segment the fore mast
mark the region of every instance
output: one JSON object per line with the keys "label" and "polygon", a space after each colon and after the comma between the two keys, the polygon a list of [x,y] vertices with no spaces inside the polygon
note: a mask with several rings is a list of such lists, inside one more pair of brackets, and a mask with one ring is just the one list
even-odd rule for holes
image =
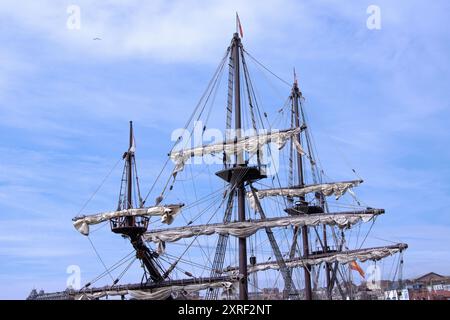
{"label": "fore mast", "polygon": [[[111,230],[128,238],[136,251],[136,257],[142,261],[145,272],[144,275],[147,281],[158,282],[164,280],[162,267],[158,263],[156,259],[158,254],[152,251],[147,247],[142,239],[142,235],[147,231],[149,221],[149,217],[145,216],[121,216],[110,220]],[[135,144],[132,121],[130,121],[129,146],[128,151],[124,153],[123,158],[125,161],[124,170],[122,176],[122,183],[117,211],[133,209],[133,184],[136,184],[138,196],[138,207],[142,208],[144,204],[140,195],[135,158]]]}

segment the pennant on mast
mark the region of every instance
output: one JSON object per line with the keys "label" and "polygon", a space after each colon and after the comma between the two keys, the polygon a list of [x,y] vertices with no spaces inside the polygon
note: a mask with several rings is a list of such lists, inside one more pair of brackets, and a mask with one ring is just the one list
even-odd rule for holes
{"label": "pennant on mast", "polygon": [[243,30],[239,17],[238,13],[236,11],[236,32],[238,32],[239,30],[240,37],[243,38]]}
{"label": "pennant on mast", "polygon": [[356,261],[351,261],[349,264],[350,269],[357,271],[364,280],[365,278],[365,274],[361,267],[360,267]]}

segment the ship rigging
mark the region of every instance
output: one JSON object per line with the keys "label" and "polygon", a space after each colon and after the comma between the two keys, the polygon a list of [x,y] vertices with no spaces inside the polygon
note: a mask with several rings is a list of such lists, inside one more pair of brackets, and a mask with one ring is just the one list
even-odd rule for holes
{"label": "ship rigging", "polygon": [[[362,205],[353,189],[363,183],[360,176],[353,180],[333,181],[327,177],[317,157],[309,124],[305,115],[304,98],[295,75],[285,103],[281,109],[265,111],[251,75],[247,59],[251,60],[263,72],[270,70],[247,52],[242,45],[242,31],[235,33],[206,90],[184,127],[189,134],[177,138],[167,157],[166,163],[146,196],[142,198],[136,158],[135,135],[131,121],[128,149],[123,155],[124,166],[122,174],[118,205],[113,211],[78,216],[73,219],[74,228],[86,237],[90,235],[90,226],[109,223],[112,232],[128,239],[133,249],[133,254],[141,263],[143,272],[141,282],[121,285],[120,281],[129,264],[110,285],[95,288],[91,280],[78,290],[72,289],[65,291],[65,296],[75,299],[97,299],[110,296],[118,296],[136,299],[188,299],[192,293],[202,291],[204,299],[241,299],[258,298],[262,273],[266,287],[282,287],[283,299],[334,299],[336,290],[342,299],[351,296],[348,276],[354,262],[377,261],[395,254],[401,254],[408,246],[402,243],[363,249],[365,239],[352,250],[345,232],[364,223],[373,222],[385,211]],[[191,136],[199,132],[204,140],[208,129],[218,124],[220,118],[224,119],[224,140],[191,146]],[[226,95],[222,100],[216,97],[226,73],[228,77],[225,86]],[[130,260],[124,260],[107,269],[108,273]],[[338,205],[340,198],[349,197],[351,204]],[[150,193],[156,197],[153,205],[148,205]],[[320,281],[325,289],[325,295],[319,295]],[[276,115],[275,121],[269,121],[271,112]]]}

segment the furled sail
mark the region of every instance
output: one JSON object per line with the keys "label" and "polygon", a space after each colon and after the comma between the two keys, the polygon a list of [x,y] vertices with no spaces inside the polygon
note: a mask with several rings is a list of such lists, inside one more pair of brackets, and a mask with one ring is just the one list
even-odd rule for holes
{"label": "furled sail", "polygon": [[[198,157],[206,155],[212,155],[220,153],[224,153],[228,157],[241,151],[246,151],[254,155],[259,149],[262,146],[272,142],[276,144],[279,149],[283,148],[287,140],[299,134],[303,128],[300,127],[290,129],[251,136],[244,137],[237,140],[229,140],[225,142],[218,143],[181,150],[170,153],[170,157],[175,163],[175,167],[174,172],[182,171],[187,160],[193,157]],[[304,152],[300,144],[297,139],[293,139],[295,145],[298,152],[304,154]]]}
{"label": "furled sail", "polygon": [[180,227],[168,229],[155,230],[144,233],[144,240],[156,243],[173,242],[183,238],[189,238],[194,236],[215,234],[230,235],[240,237],[247,237],[253,234],[263,228],[282,227],[291,226],[297,227],[304,226],[315,226],[320,224],[335,225],[341,228],[349,227],[361,221],[366,222],[379,215],[384,213],[384,209],[369,209],[360,211],[348,212],[344,212],[332,214],[317,214],[281,217],[264,219],[252,220],[241,222],[222,223]]}
{"label": "furled sail", "polygon": [[88,215],[78,216],[73,219],[73,224],[76,230],[85,235],[89,235],[89,225],[94,225],[109,220],[113,218],[133,216],[161,216],[161,221],[164,223],[169,224],[173,221],[175,216],[181,211],[183,204],[175,204],[177,205],[157,206],[150,207],[144,208],[136,208],[123,210],[119,211],[115,211],[100,213],[92,215]]}
{"label": "furled sail", "polygon": [[130,295],[132,299],[143,300],[165,300],[174,294],[176,295],[181,293],[185,295],[193,292],[197,292],[202,290],[209,289],[221,288],[229,292],[231,292],[233,288],[233,282],[227,281],[220,281],[218,282],[182,285],[167,286],[153,289],[145,290],[117,289],[112,289],[96,292],[84,292],[80,293],[75,296],[75,300],[90,300],[102,298],[108,296],[121,296]]}
{"label": "furled sail", "polygon": [[[285,260],[287,267],[291,268],[300,267],[304,267],[308,265],[318,265],[322,263],[330,263],[337,262],[341,264],[346,264],[352,261],[358,260],[362,262],[370,260],[376,261],[397,253],[402,251],[408,248],[408,244],[400,243],[390,246],[378,247],[363,249],[319,254],[311,256],[307,258],[294,258]],[[250,273],[272,269],[277,270],[279,269],[279,265],[275,262],[258,263],[248,268],[248,272]],[[224,272],[238,272],[238,267],[229,267],[224,270]]]}
{"label": "furled sail", "polygon": [[[267,189],[263,189],[255,191],[257,195],[260,200],[268,196],[280,196],[297,197],[305,195],[309,193],[320,192],[326,196],[335,195],[337,200],[338,199],[347,192],[352,192],[351,189],[356,186],[363,182],[362,180],[356,180],[352,181],[346,181],[342,182],[328,183],[309,185],[302,187],[280,188]],[[254,197],[252,192],[247,192],[247,196],[250,202],[250,204],[256,211],[257,208]]]}

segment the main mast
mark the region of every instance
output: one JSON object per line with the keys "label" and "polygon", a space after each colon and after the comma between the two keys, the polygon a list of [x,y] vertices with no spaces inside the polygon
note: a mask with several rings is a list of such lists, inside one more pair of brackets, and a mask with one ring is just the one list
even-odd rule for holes
{"label": "main mast", "polygon": [[[299,91],[297,80],[295,79],[292,91],[292,97],[294,113],[295,125],[296,127],[300,127],[300,122],[299,101],[301,94],[300,89]],[[311,266],[307,265],[304,268],[305,292],[305,300],[312,300],[311,277]],[[307,259],[309,254],[308,231],[308,226],[302,226],[301,228],[303,248],[303,258]],[[299,183],[299,187],[304,187],[303,164],[302,153],[297,152],[297,167]],[[305,205],[306,200],[304,195],[300,196],[301,205]],[[301,132],[297,135],[298,142],[301,146]],[[298,234],[296,229],[295,235]]]}
{"label": "main mast", "polygon": [[[234,65],[234,92],[235,114],[235,121],[236,139],[240,139],[242,135],[241,132],[242,127],[241,122],[241,110],[240,87],[240,66],[239,53],[241,42],[238,33],[236,32],[233,37],[232,46],[232,54]],[[245,236],[239,239],[239,273],[241,274],[242,278],[239,284],[239,298],[242,300],[248,300],[248,280],[247,257],[247,245]],[[246,220],[245,213],[245,193],[244,180],[240,179],[237,183],[238,221],[242,222]],[[239,150],[236,155],[236,167],[245,166],[244,159],[243,150]]]}

